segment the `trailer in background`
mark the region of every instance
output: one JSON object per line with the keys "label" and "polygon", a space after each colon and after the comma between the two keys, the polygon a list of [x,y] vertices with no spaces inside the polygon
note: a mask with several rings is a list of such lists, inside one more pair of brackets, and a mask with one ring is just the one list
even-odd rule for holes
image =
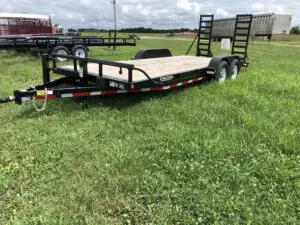
{"label": "trailer in background", "polygon": [[51,34],[53,31],[51,20],[50,16],[39,15],[31,14],[20,14],[4,13],[0,13],[0,36],[3,35],[12,35],[33,34]]}
{"label": "trailer in background", "polygon": [[[292,16],[291,14],[283,14],[267,13],[265,14],[259,14],[253,15],[253,23],[252,23],[250,36],[253,37],[257,36],[266,37],[270,40],[273,35],[280,35],[284,34],[286,35],[290,33],[291,26]],[[212,34],[213,40],[219,41],[223,38],[228,38],[232,39],[234,35],[235,18],[225,18],[219,19],[214,20],[214,26]]]}
{"label": "trailer in background", "polygon": [[[54,35],[40,36],[31,35],[29,36],[0,36],[0,49],[26,50],[34,50],[40,53],[56,54],[69,55],[74,55],[83,58],[88,56],[88,47],[95,46],[136,46],[136,40],[133,38],[106,38],[95,36],[58,36]],[[59,58],[60,60],[64,60],[64,58]]]}

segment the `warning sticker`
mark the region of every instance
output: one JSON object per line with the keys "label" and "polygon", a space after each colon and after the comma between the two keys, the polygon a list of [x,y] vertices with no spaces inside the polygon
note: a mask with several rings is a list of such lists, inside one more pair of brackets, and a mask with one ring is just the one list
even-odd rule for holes
{"label": "warning sticker", "polygon": [[37,91],[36,92],[36,96],[43,96],[47,93],[46,92],[45,90],[39,90]]}

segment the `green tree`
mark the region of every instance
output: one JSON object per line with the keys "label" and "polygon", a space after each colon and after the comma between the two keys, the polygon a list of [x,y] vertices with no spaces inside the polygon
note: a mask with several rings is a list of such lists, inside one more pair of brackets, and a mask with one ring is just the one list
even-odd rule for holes
{"label": "green tree", "polygon": [[300,34],[300,30],[299,26],[295,26],[291,28],[291,32],[289,33],[299,35]]}

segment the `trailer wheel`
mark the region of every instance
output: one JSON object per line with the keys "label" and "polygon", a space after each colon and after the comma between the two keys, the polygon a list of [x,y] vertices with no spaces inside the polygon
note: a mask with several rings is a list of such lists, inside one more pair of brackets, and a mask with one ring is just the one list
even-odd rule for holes
{"label": "trailer wheel", "polygon": [[73,47],[72,50],[72,54],[77,57],[84,58],[88,57],[88,52],[86,48],[84,46],[80,45],[77,45]]}
{"label": "trailer wheel", "polygon": [[220,83],[224,83],[224,81],[225,81],[228,74],[229,68],[229,66],[227,62],[223,60],[223,61],[220,62],[215,73],[215,80],[219,82]]}
{"label": "trailer wheel", "polygon": [[[66,47],[62,46],[57,46],[53,48],[52,53],[53,54],[69,55],[70,53],[68,49]],[[57,60],[60,61],[64,61],[68,60],[66,58],[58,57],[57,56]]]}
{"label": "trailer wheel", "polygon": [[229,75],[230,79],[234,80],[239,75],[240,69],[240,61],[237,59],[233,59],[233,60],[230,65],[229,71]]}

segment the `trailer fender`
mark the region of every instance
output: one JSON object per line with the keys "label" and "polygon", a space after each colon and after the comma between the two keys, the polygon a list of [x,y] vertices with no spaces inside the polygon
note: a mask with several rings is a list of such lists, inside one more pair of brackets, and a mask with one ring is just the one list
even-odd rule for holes
{"label": "trailer fender", "polygon": [[[232,66],[231,65],[237,61],[239,62],[239,68],[240,70],[241,62],[238,56],[232,55],[234,56],[223,56],[213,57],[210,62],[208,67],[207,68],[207,74],[211,76],[214,79],[216,79],[216,76],[218,72],[219,67],[222,62],[226,62],[228,66],[228,70],[227,72],[228,76],[230,76],[232,72],[231,70]],[[239,70],[238,71],[239,73]]]}
{"label": "trailer fender", "polygon": [[142,49],[144,50],[139,50],[134,57],[134,59],[143,59],[152,58],[167,57],[171,57],[172,55],[169,49]]}
{"label": "trailer fender", "polygon": [[210,62],[208,68],[210,70],[216,70],[218,67],[221,61],[226,61],[230,66],[232,62],[235,58],[236,59],[240,61],[239,57],[234,55],[232,56],[221,56],[213,57]]}

